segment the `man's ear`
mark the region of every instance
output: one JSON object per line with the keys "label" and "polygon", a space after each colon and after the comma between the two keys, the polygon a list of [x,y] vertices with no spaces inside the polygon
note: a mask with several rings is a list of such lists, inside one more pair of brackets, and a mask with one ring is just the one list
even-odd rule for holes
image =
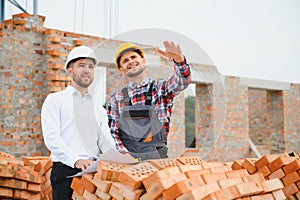
{"label": "man's ear", "polygon": [[72,67],[71,66],[67,68],[68,73],[71,74],[72,70]]}
{"label": "man's ear", "polygon": [[146,60],[144,56],[142,59],[143,66],[144,65],[146,64]]}

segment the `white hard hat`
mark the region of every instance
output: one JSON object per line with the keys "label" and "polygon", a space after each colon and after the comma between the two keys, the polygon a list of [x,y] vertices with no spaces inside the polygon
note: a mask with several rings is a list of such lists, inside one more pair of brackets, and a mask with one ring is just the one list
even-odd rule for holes
{"label": "white hard hat", "polygon": [[95,54],[93,50],[86,46],[79,46],[74,48],[73,48],[68,55],[67,60],[64,67],[64,68],[66,71],[69,66],[70,62],[77,60],[75,59],[84,58],[88,58],[93,59],[93,60],[95,64],[97,63],[97,59]]}

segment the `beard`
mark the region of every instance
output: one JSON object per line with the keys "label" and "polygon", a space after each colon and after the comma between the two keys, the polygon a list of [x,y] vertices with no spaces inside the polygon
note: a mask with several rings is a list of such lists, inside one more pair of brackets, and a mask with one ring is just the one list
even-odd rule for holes
{"label": "beard", "polygon": [[77,75],[73,76],[73,81],[79,86],[83,88],[86,88],[90,86],[93,81],[93,77],[89,77],[91,78],[76,76]]}
{"label": "beard", "polygon": [[145,71],[145,66],[143,65],[139,66],[138,65],[137,69],[131,70],[133,71],[129,70],[126,74],[126,76],[131,78],[134,77],[135,77],[141,74]]}

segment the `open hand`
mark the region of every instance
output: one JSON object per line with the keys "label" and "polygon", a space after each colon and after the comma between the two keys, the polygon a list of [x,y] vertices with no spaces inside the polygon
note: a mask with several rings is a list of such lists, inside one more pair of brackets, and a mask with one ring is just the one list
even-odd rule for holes
{"label": "open hand", "polygon": [[86,169],[94,162],[96,162],[92,160],[88,160],[80,159],[76,161],[75,164],[75,168],[81,169],[82,171]]}
{"label": "open hand", "polygon": [[169,58],[175,61],[175,62],[179,63],[184,61],[184,56],[182,54],[180,46],[173,43],[174,42],[168,41],[164,41],[163,43],[165,47],[165,51],[159,49],[158,48],[157,53],[161,55]]}

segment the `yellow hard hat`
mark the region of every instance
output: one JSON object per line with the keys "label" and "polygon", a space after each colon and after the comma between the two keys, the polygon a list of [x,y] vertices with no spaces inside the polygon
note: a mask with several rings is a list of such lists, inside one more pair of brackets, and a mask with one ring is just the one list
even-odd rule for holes
{"label": "yellow hard hat", "polygon": [[115,60],[117,69],[120,71],[120,64],[119,66],[120,59],[126,52],[131,51],[137,52],[143,59],[144,57],[144,53],[140,47],[134,44],[130,43],[122,43],[117,49],[115,55]]}

